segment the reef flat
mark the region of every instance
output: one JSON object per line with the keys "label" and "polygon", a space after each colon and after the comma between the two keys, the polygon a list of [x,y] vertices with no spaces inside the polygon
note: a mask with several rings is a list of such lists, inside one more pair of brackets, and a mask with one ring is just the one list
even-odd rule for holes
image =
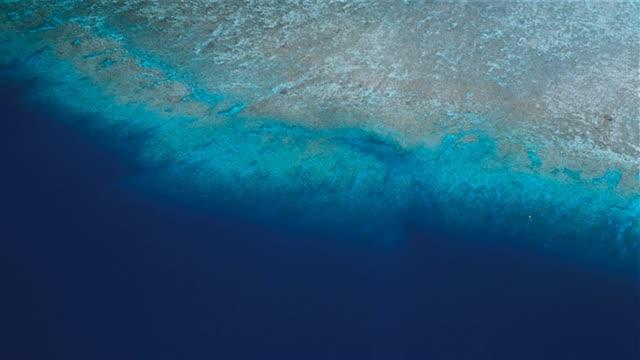
{"label": "reef flat", "polygon": [[359,227],[364,229],[401,228],[401,218],[410,212],[419,221],[454,231],[481,234],[485,238],[501,237],[601,258],[638,268],[640,237],[640,139],[639,116],[640,5],[636,2],[507,3],[495,2],[267,1],[4,1],[0,2],[1,62],[7,64],[3,76],[34,77],[42,81],[33,99],[92,115],[90,125],[118,141],[140,141],[138,160],[152,174],[145,185],[185,198],[221,202],[240,210],[303,224]]}

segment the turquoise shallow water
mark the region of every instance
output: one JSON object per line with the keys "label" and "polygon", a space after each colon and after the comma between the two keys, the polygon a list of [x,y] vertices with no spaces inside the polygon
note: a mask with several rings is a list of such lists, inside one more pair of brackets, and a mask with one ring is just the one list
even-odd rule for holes
{"label": "turquoise shallow water", "polygon": [[[375,241],[403,241],[408,222],[434,228],[454,238],[475,241],[505,241],[611,265],[635,272],[638,268],[640,197],[636,194],[621,194],[616,188],[619,175],[614,169],[598,180],[582,180],[579,171],[565,169],[567,181],[549,177],[534,171],[542,162],[533,149],[529,150],[529,169],[516,166],[515,160],[498,153],[494,139],[477,129],[447,135],[435,148],[401,146],[392,140],[358,129],[314,129],[290,125],[285,120],[245,117],[240,101],[218,116],[224,119],[217,124],[202,124],[195,118],[159,114],[142,103],[123,103],[104,92],[100,85],[76,72],[72,66],[54,57],[49,50],[45,49],[3,69],[3,76],[34,78],[33,101],[88,115],[85,123],[72,125],[92,129],[102,141],[122,145],[133,144],[136,150],[130,153],[145,170],[130,181],[132,186],[199,207],[226,208],[229,212],[306,231],[326,231],[337,235],[345,232],[365,234]],[[450,113],[451,117],[464,117],[473,122],[483,122],[482,116],[471,113]],[[199,93],[199,97],[213,102],[225,99],[228,95]]]}

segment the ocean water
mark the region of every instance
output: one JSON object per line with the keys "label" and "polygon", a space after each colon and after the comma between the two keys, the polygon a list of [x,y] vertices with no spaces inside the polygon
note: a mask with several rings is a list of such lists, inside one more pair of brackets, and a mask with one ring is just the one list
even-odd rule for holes
{"label": "ocean water", "polygon": [[[137,359],[262,358],[285,359],[467,359],[636,359],[640,353],[640,287],[631,273],[608,270],[574,258],[528,246],[515,246],[512,239],[497,237],[490,243],[481,234],[453,233],[424,221],[421,213],[404,212],[402,238],[394,232],[379,238],[360,231],[336,233],[304,230],[294,224],[230,211],[223,206],[197,206],[154,191],[140,191],[140,181],[148,181],[148,169],[133,160],[140,150],[132,140],[130,146],[115,146],[92,129],[71,125],[99,120],[35,101],[31,95],[38,81],[3,81],[1,98],[3,234],[0,244],[3,321],[0,326],[2,342],[0,353],[4,359]],[[375,148],[378,157],[397,156],[395,148],[365,138],[351,146],[361,149]]]}
{"label": "ocean water", "polygon": [[[637,69],[637,51],[625,45],[637,38],[634,3],[590,4],[453,4],[424,2],[355,6],[306,4],[300,12],[290,3],[244,7],[230,1],[214,11],[199,1],[159,6],[133,1],[134,8],[99,0],[89,7],[75,1],[45,3],[0,1],[0,98],[3,214],[0,270],[5,320],[0,322],[1,358],[122,359],[248,358],[302,359],[634,359],[640,357],[640,191],[634,154],[637,150],[637,99],[629,69]],[[326,25],[317,38],[302,19],[311,16],[310,23]],[[209,19],[227,30],[209,33]],[[438,89],[424,98],[425,80]],[[393,69],[379,82],[375,69]],[[271,19],[291,25],[271,29]],[[331,36],[334,27],[346,29],[343,35]],[[318,48],[296,47],[297,42],[316,44]],[[185,34],[183,21],[188,21],[193,33]],[[299,69],[302,58],[311,69]],[[196,10],[201,16],[182,16]]]}

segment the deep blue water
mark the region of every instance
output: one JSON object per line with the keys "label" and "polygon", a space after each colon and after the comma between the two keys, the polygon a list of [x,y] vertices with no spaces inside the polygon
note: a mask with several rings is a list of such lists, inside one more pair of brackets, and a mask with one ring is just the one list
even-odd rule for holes
{"label": "deep blue water", "polygon": [[0,271],[2,318],[0,322],[0,358],[7,359],[523,359],[640,359],[640,288],[636,281],[577,262],[515,248],[498,241],[494,245],[454,240],[423,227],[408,228],[409,238],[394,244],[376,242],[358,235],[335,238],[294,231],[282,225],[261,224],[247,218],[224,215],[224,209],[198,209],[142,193],[127,184],[141,172],[125,153],[130,150],[112,149],[88,133],[65,125],[58,117],[78,116],[32,106],[23,97],[30,84],[3,84],[0,96],[0,153],[2,157]]}

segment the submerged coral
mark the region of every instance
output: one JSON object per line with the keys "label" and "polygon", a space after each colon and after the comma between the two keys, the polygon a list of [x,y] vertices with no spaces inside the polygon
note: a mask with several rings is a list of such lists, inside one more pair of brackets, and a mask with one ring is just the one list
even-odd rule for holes
{"label": "submerged coral", "polygon": [[637,263],[640,239],[638,76],[640,11],[637,3],[523,3],[339,2],[222,2],[97,1],[17,2],[5,1],[0,4],[0,32],[4,46],[0,61],[14,64],[5,74],[35,76],[46,81],[33,96],[80,112],[94,114],[91,126],[122,141],[140,139],[139,162],[150,170],[144,187],[157,187],[181,197],[228,204],[236,209],[313,226],[358,224],[364,230],[396,225],[409,210],[422,221],[458,232],[473,232],[487,238],[501,237],[598,256],[603,254],[625,264]]}

